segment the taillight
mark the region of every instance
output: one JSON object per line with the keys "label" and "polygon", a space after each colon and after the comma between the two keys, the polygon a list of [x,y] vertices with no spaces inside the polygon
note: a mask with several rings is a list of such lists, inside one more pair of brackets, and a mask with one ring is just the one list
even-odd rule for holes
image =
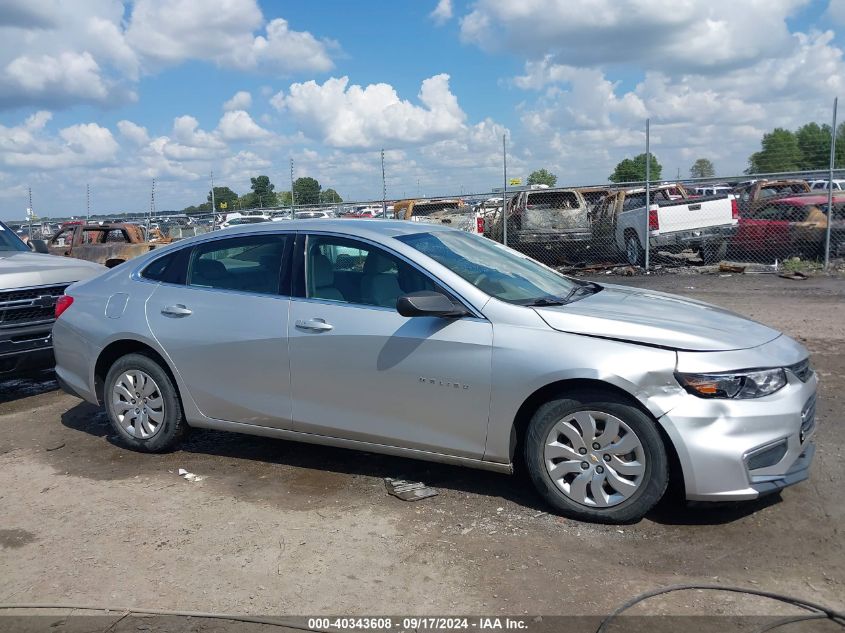
{"label": "taillight", "polygon": [[72,296],[67,295],[59,296],[55,305],[55,318],[59,318],[72,304],[74,300]]}
{"label": "taillight", "polygon": [[735,196],[731,199],[732,215],[732,219],[739,219],[740,215],[738,202]]}
{"label": "taillight", "polygon": [[476,220],[476,225],[477,233],[479,234],[483,234],[484,232],[484,225],[485,227],[484,218],[482,217],[477,217]]}
{"label": "taillight", "polygon": [[648,217],[649,229],[651,231],[658,231],[659,229],[658,208],[650,208]]}

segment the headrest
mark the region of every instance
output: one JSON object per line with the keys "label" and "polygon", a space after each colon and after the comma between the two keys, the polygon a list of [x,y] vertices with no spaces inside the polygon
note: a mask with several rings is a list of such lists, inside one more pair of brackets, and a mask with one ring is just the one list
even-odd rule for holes
{"label": "headrest", "polygon": [[312,270],[312,276],[315,288],[319,288],[333,285],[334,279],[334,272],[332,264],[328,258],[321,253],[317,252],[313,254],[311,262]]}
{"label": "headrest", "polygon": [[196,262],[196,273],[203,278],[207,280],[217,280],[226,276],[227,270],[221,261],[209,259],[198,259]]}
{"label": "headrest", "polygon": [[363,269],[364,274],[378,274],[386,272],[393,267],[393,261],[390,259],[376,252],[370,252],[365,261]]}

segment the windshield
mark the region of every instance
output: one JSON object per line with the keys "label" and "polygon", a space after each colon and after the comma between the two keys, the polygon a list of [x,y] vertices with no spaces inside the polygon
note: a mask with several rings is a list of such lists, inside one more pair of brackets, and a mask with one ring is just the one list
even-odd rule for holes
{"label": "windshield", "polygon": [[564,302],[573,290],[583,287],[574,281],[515,251],[506,248],[487,238],[457,231],[418,233],[396,237],[402,242],[431,258],[493,297],[511,303],[527,305],[553,301]]}
{"label": "windshield", "polygon": [[28,248],[20,238],[6,226],[0,222],[0,251],[25,251],[29,250]]}

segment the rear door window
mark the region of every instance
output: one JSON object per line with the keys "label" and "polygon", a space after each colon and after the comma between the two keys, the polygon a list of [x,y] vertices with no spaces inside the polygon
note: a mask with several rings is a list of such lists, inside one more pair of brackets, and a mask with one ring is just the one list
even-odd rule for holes
{"label": "rear door window", "polygon": [[190,286],[272,295],[279,294],[282,287],[282,294],[287,294],[286,285],[281,283],[281,279],[288,276],[282,274],[282,264],[292,238],[289,234],[271,234],[242,236],[206,242],[195,247],[193,252],[188,270],[187,281]]}

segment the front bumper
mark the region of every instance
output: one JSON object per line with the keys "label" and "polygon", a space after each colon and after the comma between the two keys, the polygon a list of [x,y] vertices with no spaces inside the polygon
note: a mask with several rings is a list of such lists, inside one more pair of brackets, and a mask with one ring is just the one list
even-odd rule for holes
{"label": "front bumper", "polygon": [[54,364],[51,330],[52,323],[34,325],[0,329],[0,379],[9,378],[52,368]]}
{"label": "front bumper", "polygon": [[813,373],[805,384],[793,374],[787,373],[788,385],[769,397],[747,400],[707,400],[686,393],[671,411],[660,418],[660,422],[671,438],[678,454],[683,471],[687,499],[697,501],[729,501],[754,499],[806,480],[815,450],[812,438],[815,431],[815,410],[817,378]]}

